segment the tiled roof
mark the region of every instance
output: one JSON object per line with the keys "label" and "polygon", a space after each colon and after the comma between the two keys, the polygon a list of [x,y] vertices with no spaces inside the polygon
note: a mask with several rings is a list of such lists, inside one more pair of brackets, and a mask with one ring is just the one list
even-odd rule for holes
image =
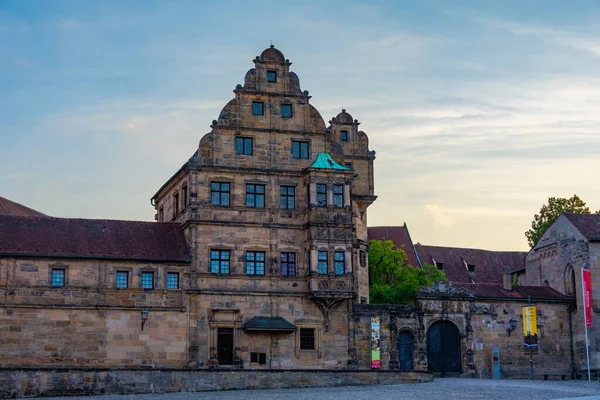
{"label": "tiled roof", "polygon": [[26,216],[38,216],[42,217],[47,215],[30,208],[10,200],[0,196],[0,215]]}
{"label": "tiled roof", "polygon": [[320,152],[322,153],[318,153],[317,158],[309,168],[322,169],[346,170],[350,169],[341,165],[334,160],[333,159],[330,154],[325,152]]}
{"label": "tiled roof", "polygon": [[574,298],[566,296],[547,286],[514,286],[512,290],[510,291],[505,290],[500,284],[485,284],[479,283],[475,284],[459,283],[454,286],[463,288],[472,294],[475,298],[514,299],[526,300],[530,296],[532,301],[537,300],[546,300],[570,302],[574,301]]}
{"label": "tiled roof", "polygon": [[258,317],[254,317],[243,325],[242,328],[247,331],[287,331],[291,332],[296,330],[296,326],[291,323],[285,319],[281,317]]}
{"label": "tiled roof", "polygon": [[0,216],[0,255],[76,258],[139,260],[162,262],[188,262],[190,257],[184,235],[179,224],[133,221],[53,218],[47,217],[32,217]]}
{"label": "tiled roof", "polygon": [[581,234],[591,241],[600,241],[600,214],[588,214],[566,213],[562,213],[577,229]]}
{"label": "tiled roof", "polygon": [[[525,268],[525,260],[526,252],[506,251],[492,251],[477,249],[446,247],[422,245],[417,243],[415,247],[423,263],[433,264],[434,260],[438,263],[443,263],[443,270],[447,278],[454,283],[493,283],[500,284],[502,281],[504,266],[510,267],[511,272]],[[467,265],[474,265],[474,272],[468,272]]]}
{"label": "tiled roof", "polygon": [[417,254],[414,249],[407,226],[392,226],[372,227],[368,227],[368,236],[369,240],[390,240],[394,243],[396,248],[400,248],[404,250],[408,257],[407,262],[408,264],[418,268],[420,265]]}

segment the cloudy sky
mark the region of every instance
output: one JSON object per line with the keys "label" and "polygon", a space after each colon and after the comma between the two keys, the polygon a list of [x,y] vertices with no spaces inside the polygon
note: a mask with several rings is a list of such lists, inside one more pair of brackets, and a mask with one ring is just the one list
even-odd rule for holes
{"label": "cloudy sky", "polygon": [[377,200],[368,212],[370,226],[407,223],[415,243],[506,250],[526,250],[525,234],[533,215],[550,196],[568,197],[576,193],[594,209],[600,209],[600,1],[591,1],[326,1],[62,1],[0,0],[0,195],[54,216],[153,220],[154,213],[149,198],[187,160],[248,69],[253,66],[252,59],[273,42],[293,63],[292,68],[327,122],[344,107],[360,122],[377,154],[375,175]]}

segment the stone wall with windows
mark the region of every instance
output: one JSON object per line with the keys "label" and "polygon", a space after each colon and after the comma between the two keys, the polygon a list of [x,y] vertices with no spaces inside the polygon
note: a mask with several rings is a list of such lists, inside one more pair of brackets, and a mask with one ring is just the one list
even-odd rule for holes
{"label": "stone wall with windows", "polygon": [[[0,262],[0,295],[3,301],[0,307],[0,347],[3,367],[38,366],[127,366],[182,367],[187,365],[186,350],[188,344],[189,320],[185,293],[188,265],[98,260],[87,260],[1,257]],[[151,288],[142,289],[142,274],[151,277]],[[142,310],[148,310],[148,317],[142,331]]]}

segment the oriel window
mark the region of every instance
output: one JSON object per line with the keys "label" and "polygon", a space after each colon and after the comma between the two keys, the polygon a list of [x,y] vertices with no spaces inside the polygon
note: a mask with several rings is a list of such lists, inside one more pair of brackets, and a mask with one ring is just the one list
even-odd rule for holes
{"label": "oriel window", "polygon": [[344,205],[344,186],[342,185],[333,185],[333,204],[335,207],[342,208]]}
{"label": "oriel window", "polygon": [[323,184],[318,184],[316,185],[317,205],[319,207],[326,207],[327,205],[327,185]]}
{"label": "oriel window", "polygon": [[345,255],[344,251],[336,251],[335,254],[335,274],[338,275],[344,275],[345,273]]}
{"label": "oriel window", "polygon": [[262,208],[266,207],[265,206],[265,185],[247,184],[246,187],[246,207]]}
{"label": "oriel window", "polygon": [[328,272],[328,252],[326,251],[318,251],[318,274],[326,275]]}

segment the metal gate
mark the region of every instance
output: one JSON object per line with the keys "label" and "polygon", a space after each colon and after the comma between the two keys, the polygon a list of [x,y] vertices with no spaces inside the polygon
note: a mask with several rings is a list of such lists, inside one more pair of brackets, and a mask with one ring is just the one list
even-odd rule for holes
{"label": "metal gate", "polygon": [[428,367],[429,371],[445,375],[449,373],[461,373],[460,335],[456,326],[452,323],[448,321],[438,321],[429,328],[427,335],[427,347]]}
{"label": "metal gate", "polygon": [[398,350],[399,366],[400,370],[413,370],[413,337],[408,331],[403,331],[398,334],[397,345]]}

